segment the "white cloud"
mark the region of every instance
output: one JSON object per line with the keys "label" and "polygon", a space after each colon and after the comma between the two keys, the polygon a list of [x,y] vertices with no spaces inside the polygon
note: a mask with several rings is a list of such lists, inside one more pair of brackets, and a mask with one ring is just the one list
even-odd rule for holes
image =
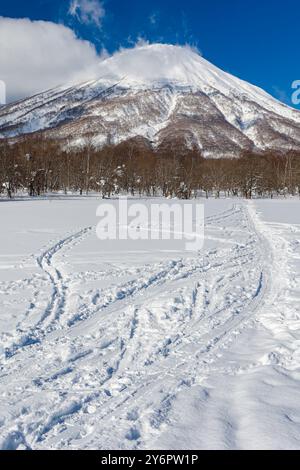
{"label": "white cloud", "polygon": [[149,21],[152,26],[156,26],[159,20],[159,13],[157,12],[153,12],[149,17]]}
{"label": "white cloud", "polygon": [[28,96],[60,84],[88,79],[93,69],[103,57],[98,55],[94,45],[87,41],[79,39],[71,29],[51,22],[39,21],[32,21],[28,19],[15,19],[0,17],[0,80],[4,80],[7,86],[8,100],[10,101]]}
{"label": "white cloud", "polygon": [[94,24],[100,28],[102,20],[105,15],[105,10],[102,3],[98,0],[71,0],[69,10],[69,14],[74,17],[82,23],[87,25]]}
{"label": "white cloud", "polygon": [[8,102],[18,99],[28,97],[45,90],[61,85],[67,85],[104,77],[119,81],[125,78],[130,81],[139,81],[158,80],[162,78],[174,78],[180,80],[186,80],[193,75],[194,67],[194,60],[199,56],[188,46],[182,47],[158,44],[151,45],[144,39],[140,38],[132,49],[121,49],[104,61],[109,55],[104,52],[98,54],[93,44],[78,38],[72,29],[65,26],[43,21],[32,21],[28,19],[14,19],[0,17],[0,81],[3,80],[7,85]]}
{"label": "white cloud", "polygon": [[136,43],[135,47],[128,49],[121,49],[113,54],[108,60],[99,63],[95,70],[98,77],[109,77],[116,82],[121,80],[127,84],[142,83],[142,84],[165,80],[176,81],[187,84],[199,84],[203,79],[203,71],[207,66],[209,69],[208,74],[214,75],[215,72],[210,72],[211,66],[202,59],[195,49],[187,45],[183,46],[178,46],[166,44],[150,44],[146,41],[142,39]]}

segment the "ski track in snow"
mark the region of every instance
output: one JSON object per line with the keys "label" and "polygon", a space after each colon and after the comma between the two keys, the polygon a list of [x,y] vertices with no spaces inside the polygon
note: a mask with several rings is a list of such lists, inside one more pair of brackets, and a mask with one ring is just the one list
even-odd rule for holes
{"label": "ski track in snow", "polygon": [[[92,227],[87,227],[59,241],[52,247],[36,258],[37,265],[40,267],[50,282],[51,290],[50,301],[37,322],[27,331],[23,329],[26,328],[25,322],[20,322],[17,327],[19,334],[11,347],[6,348],[6,355],[11,356],[19,349],[41,341],[40,338],[58,322],[60,317],[63,313],[65,308],[68,287],[59,263],[55,263],[55,256],[61,252],[71,248],[75,246],[79,243],[92,231]],[[28,309],[25,314],[25,319],[29,318],[35,308],[38,292],[36,296],[30,304]]]}
{"label": "ski track in snow", "polygon": [[[5,352],[0,362],[0,375],[2,398],[0,425],[0,449],[82,448],[125,449],[148,448],[171,428],[176,401],[186,392],[203,386],[216,374],[246,374],[263,363],[255,362],[243,367],[238,363],[225,363],[220,359],[244,333],[255,327],[265,306],[276,298],[277,287],[272,274],[274,266],[283,262],[277,259],[270,244],[279,243],[276,235],[261,222],[252,203],[239,202],[224,211],[206,218],[206,226],[211,232],[211,239],[223,239],[225,248],[212,249],[190,258],[186,257],[140,267],[117,267],[97,272],[67,273],[66,263],[74,248],[82,243],[93,233],[93,227],[83,228],[59,241],[35,258],[43,275],[42,279],[34,275],[31,281],[36,286],[34,297],[12,336],[2,338],[6,345]],[[77,285],[94,279],[99,286],[107,277],[109,282],[102,288],[89,290],[77,296]],[[42,285],[47,285],[50,293],[47,302],[38,300]],[[9,291],[11,285],[4,283],[0,289]],[[230,437],[232,448],[236,445],[234,434]],[[267,316],[262,320],[266,326],[271,321]]]}

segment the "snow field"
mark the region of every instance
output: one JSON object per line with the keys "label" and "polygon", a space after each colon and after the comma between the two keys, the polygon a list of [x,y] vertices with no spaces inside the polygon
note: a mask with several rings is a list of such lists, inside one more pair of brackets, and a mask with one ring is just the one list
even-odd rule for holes
{"label": "snow field", "polygon": [[198,254],[160,250],[146,244],[144,251],[125,250],[121,245],[110,252],[103,250],[95,234],[97,198],[90,197],[2,203],[0,207],[2,224],[0,239],[0,394],[0,448],[54,449],[79,448],[115,449],[158,448],[166,449],[221,448],[298,448],[300,439],[299,388],[300,300],[299,289],[300,255],[299,201],[252,201],[232,200],[206,201],[206,233],[204,250]]}

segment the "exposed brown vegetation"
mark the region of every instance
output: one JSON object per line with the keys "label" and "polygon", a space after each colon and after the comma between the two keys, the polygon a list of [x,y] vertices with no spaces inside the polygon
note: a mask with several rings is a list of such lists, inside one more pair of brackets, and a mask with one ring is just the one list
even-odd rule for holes
{"label": "exposed brown vegetation", "polygon": [[107,146],[97,151],[91,144],[80,150],[62,151],[57,142],[40,137],[34,138],[25,137],[13,145],[5,141],[0,141],[0,193],[10,197],[19,192],[27,192],[32,197],[50,192],[61,191],[70,191],[80,193],[99,192],[105,198],[121,192],[151,196],[159,194],[169,197],[192,198],[201,192],[208,197],[212,195],[218,197],[223,193],[229,196],[242,196],[250,199],[253,195],[272,197],[281,194],[300,194],[300,154],[295,152],[280,154],[273,152],[260,153],[246,152],[238,159],[204,159],[198,149],[184,150],[179,147],[165,148],[154,151],[148,146],[138,141],[129,141],[116,146]]}

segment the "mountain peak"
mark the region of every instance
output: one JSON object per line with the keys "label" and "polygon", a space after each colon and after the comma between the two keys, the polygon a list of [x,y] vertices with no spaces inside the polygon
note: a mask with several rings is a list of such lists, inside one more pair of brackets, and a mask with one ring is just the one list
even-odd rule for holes
{"label": "mountain peak", "polygon": [[124,49],[115,54],[101,63],[98,70],[99,76],[109,76],[120,79],[126,76],[126,81],[131,82],[145,84],[164,81],[173,82],[178,82],[185,85],[194,85],[199,83],[199,71],[204,73],[207,68],[208,64],[200,55],[188,47],[177,46],[165,44],[152,44],[148,45],[138,46],[132,49]]}
{"label": "mountain peak", "polygon": [[246,149],[287,151],[300,148],[300,113],[278,101],[262,90],[217,68],[190,47],[161,44],[152,44],[122,50],[99,63],[88,82],[59,87],[14,104],[9,105],[0,110],[0,138],[32,133],[39,131],[56,138],[68,140],[73,145],[84,145],[86,136],[93,134],[95,145],[100,146],[108,143],[116,143],[140,136],[155,146],[172,144],[178,139],[188,147],[197,146],[205,156],[236,156]]}
{"label": "mountain peak", "polygon": [[206,86],[206,85],[219,87],[221,84],[224,89],[229,89],[237,85],[231,81],[230,76],[205,60],[197,51],[188,46],[182,46],[156,43],[142,46],[137,46],[132,49],[123,49],[109,58],[100,63],[97,70],[98,77],[110,79],[124,82],[130,85],[135,84],[146,85],[164,82],[193,87],[198,89]]}
{"label": "mountain peak", "polygon": [[[243,95],[271,111],[281,110],[280,114],[285,115],[285,109],[292,109],[277,100],[263,90],[228,73],[223,71],[202,57],[197,50],[189,46],[184,46],[156,43],[133,47],[132,49],[123,49],[99,64],[96,71],[96,75],[100,82],[105,79],[112,83],[119,83],[127,87],[136,87],[140,86],[147,87],[159,84],[168,84],[191,88],[196,91],[208,92],[214,90],[222,93],[227,96]],[[295,112],[295,116],[300,114]]]}

